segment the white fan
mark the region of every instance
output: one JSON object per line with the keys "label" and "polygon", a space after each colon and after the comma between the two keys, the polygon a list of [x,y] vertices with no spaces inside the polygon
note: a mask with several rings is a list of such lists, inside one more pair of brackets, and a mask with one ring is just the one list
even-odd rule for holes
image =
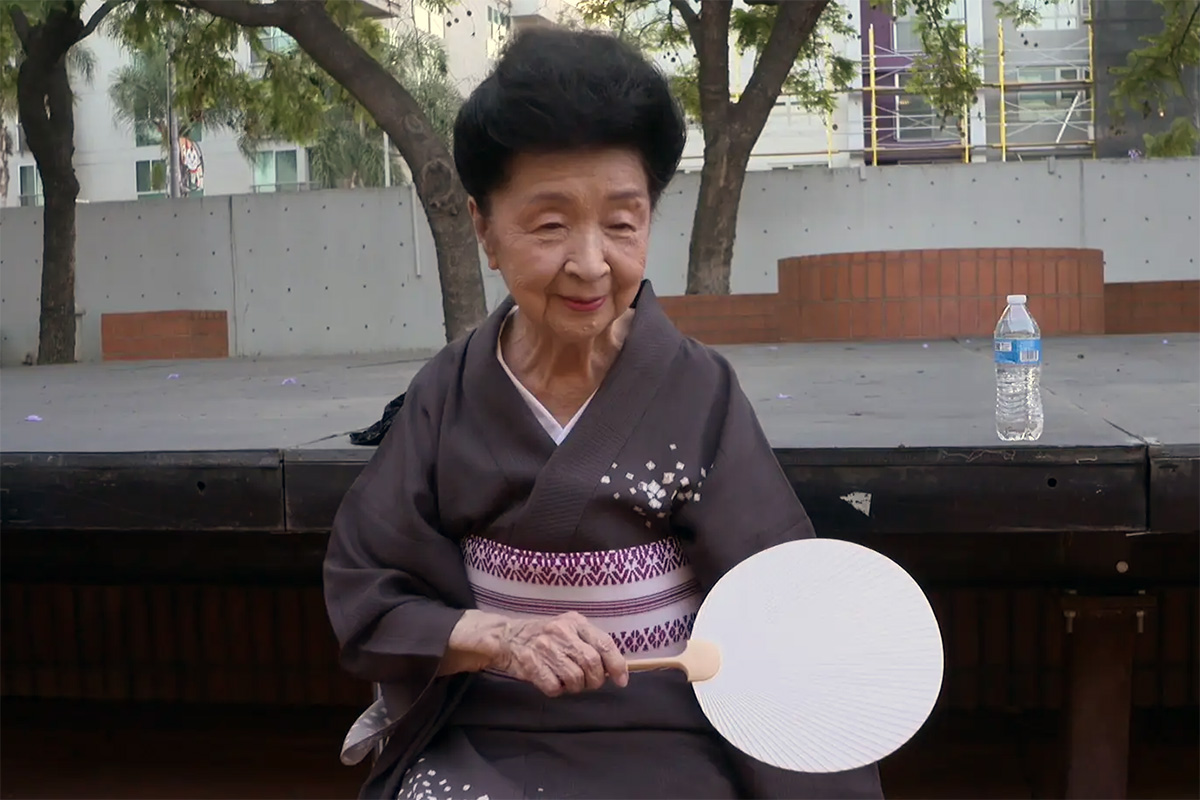
{"label": "white fan", "polygon": [[753,758],[782,769],[812,773],[840,772],[876,762],[898,750],[923,726],[940,694],[944,670],[943,647],[937,620],[923,591],[899,565],[874,550],[842,540],[812,538],[785,543],[758,553],[734,567],[719,580],[701,606],[686,651],[677,657],[630,661],[630,671],[672,668],[685,671],[707,718],[730,743]]}

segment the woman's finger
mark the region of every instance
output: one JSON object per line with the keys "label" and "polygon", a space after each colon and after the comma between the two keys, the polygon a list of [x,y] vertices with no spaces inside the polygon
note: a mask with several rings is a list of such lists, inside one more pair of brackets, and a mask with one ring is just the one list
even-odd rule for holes
{"label": "woman's finger", "polygon": [[555,673],[547,667],[541,666],[529,676],[523,676],[539,690],[548,697],[555,697],[560,696],[565,691],[561,681]]}
{"label": "woman's finger", "polygon": [[576,657],[576,662],[581,667],[584,677],[585,687],[592,690],[601,688],[605,683],[607,679],[606,671],[601,657],[596,649],[585,641],[581,640]]}
{"label": "woman's finger", "polygon": [[600,659],[603,671],[617,686],[624,687],[628,682],[628,672],[626,660],[609,634],[589,624],[580,629],[580,637],[585,642],[596,652]]}
{"label": "woman's finger", "polygon": [[553,666],[553,670],[562,685],[564,691],[568,693],[580,693],[585,687],[586,680],[583,669],[566,653],[560,653]]}

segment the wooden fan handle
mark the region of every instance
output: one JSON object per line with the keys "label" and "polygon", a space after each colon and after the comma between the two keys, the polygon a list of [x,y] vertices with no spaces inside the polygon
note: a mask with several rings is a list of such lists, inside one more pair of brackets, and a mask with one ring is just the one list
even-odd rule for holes
{"label": "wooden fan handle", "polygon": [[650,658],[631,661],[627,662],[628,671],[632,673],[637,672],[652,671],[664,669],[676,669],[686,672],[686,667],[682,659],[678,657],[665,657],[661,658]]}
{"label": "wooden fan handle", "polygon": [[721,666],[721,654],[716,644],[703,640],[692,640],[688,642],[683,653],[677,656],[641,659],[628,661],[626,666],[630,672],[639,672],[666,669],[677,669],[684,672],[689,682],[707,681],[716,676]]}

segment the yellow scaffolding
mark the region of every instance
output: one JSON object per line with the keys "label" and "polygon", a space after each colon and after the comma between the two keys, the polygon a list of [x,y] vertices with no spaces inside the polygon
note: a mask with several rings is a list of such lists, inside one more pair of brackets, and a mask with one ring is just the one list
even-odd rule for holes
{"label": "yellow scaffolding", "polygon": [[1091,153],[1093,159],[1097,157],[1096,128],[1096,115],[1097,101],[1095,89],[1094,67],[1095,63],[1094,54],[1094,27],[1091,0],[1084,0],[1085,4],[1084,11],[1085,22],[1087,29],[1088,63],[1088,75],[1090,83],[1091,99],[1090,105]]}
{"label": "yellow scaffolding", "polygon": [[[892,149],[890,141],[880,142],[881,123],[898,135],[902,123],[909,131],[933,130],[937,116],[880,107],[879,100],[908,94],[900,80],[911,53],[878,48],[876,26],[869,24],[866,32],[867,52],[862,56],[866,73],[860,86],[846,91],[861,98],[861,120],[852,115],[835,127],[833,113],[822,113],[824,141],[811,149],[790,147],[770,152],[756,148],[755,157],[776,160],[804,159],[833,166],[837,155],[860,154],[865,164],[876,165],[893,154],[911,153],[913,158],[960,158],[970,164],[976,151],[998,151],[1000,160],[1053,154],[1078,155],[1084,150],[1094,157],[1097,104],[1095,100],[1094,47],[1090,3],[1085,3],[1083,14],[1087,26],[1086,53],[1083,39],[1053,50],[1044,49],[1020,62],[1018,69],[1085,70],[1086,74],[1069,81],[1060,71],[1058,81],[1023,80],[1019,73],[1011,79],[1007,70],[1011,68],[1003,21],[998,21],[993,50],[985,43],[984,61],[998,67],[995,80],[980,84],[987,115],[985,141],[975,141],[970,123],[971,101],[963,108],[959,134],[905,143]],[[1070,107],[1059,106],[1046,110],[1028,95],[1047,92],[1075,93]],[[1058,127],[1058,136],[1031,138],[1038,127]],[[827,83],[832,78],[827,63],[822,79]],[[964,64],[969,52],[963,49]],[[1068,129],[1073,135],[1063,139]],[[922,121],[929,116],[928,128]]]}
{"label": "yellow scaffolding", "polygon": [[876,70],[876,50],[874,24],[872,22],[868,29],[869,77],[870,93],[871,97],[869,118],[870,126],[872,165],[878,166],[878,141],[877,118],[878,114],[877,99]]}
{"label": "yellow scaffolding", "polygon": [[998,60],[999,64],[998,77],[999,101],[999,140],[1002,162],[1007,162],[1007,111],[1005,61],[1004,24],[1002,19],[998,24]]}
{"label": "yellow scaffolding", "polygon": [[[969,137],[970,119],[970,100],[968,99],[963,108],[960,121],[961,138],[961,142],[963,150],[963,163],[970,163],[970,141]],[[966,70],[968,66],[968,54],[965,45],[961,51],[961,61],[963,69]]]}

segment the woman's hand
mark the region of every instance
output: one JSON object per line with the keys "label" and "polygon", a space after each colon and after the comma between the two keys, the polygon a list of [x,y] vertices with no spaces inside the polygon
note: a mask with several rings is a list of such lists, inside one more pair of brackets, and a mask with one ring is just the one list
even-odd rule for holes
{"label": "woman's hand", "polygon": [[531,683],[548,696],[599,689],[609,677],[619,686],[627,686],[628,676],[625,660],[609,634],[595,627],[581,615],[571,612],[554,617],[513,621],[500,653],[493,666],[511,676]]}
{"label": "woman's hand", "polygon": [[514,619],[472,610],[467,612],[451,634],[448,653],[442,673],[495,669],[532,684],[549,696],[599,689],[609,679],[622,688],[628,684],[628,672],[625,659],[609,635],[596,627],[579,614],[572,612],[549,618]]}

